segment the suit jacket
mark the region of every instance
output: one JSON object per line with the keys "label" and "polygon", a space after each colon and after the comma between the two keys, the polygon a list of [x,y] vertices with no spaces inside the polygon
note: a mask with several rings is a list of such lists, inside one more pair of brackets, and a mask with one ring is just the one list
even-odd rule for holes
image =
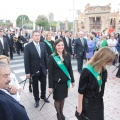
{"label": "suit jacket", "polygon": [[14,43],[13,38],[13,34],[12,36],[11,34],[9,38],[7,34],[6,37],[9,47],[11,47],[12,48]]}
{"label": "suit jacket", "polygon": [[71,40],[72,39],[68,38],[69,42],[69,47],[67,44],[66,39],[67,38],[63,37],[64,47],[65,45],[65,50],[71,54],[72,54],[72,49]]}
{"label": "suit jacket", "polygon": [[[60,79],[62,80],[59,82],[67,82],[68,78],[63,71],[59,68],[58,64],[57,64],[52,56],[52,54],[49,59],[48,66],[48,74],[49,84],[49,88],[53,88],[54,82],[56,82]],[[71,57],[70,53],[67,53],[66,57],[65,55],[64,58],[64,63],[69,73],[71,78],[71,82],[73,83],[74,82],[74,78],[72,68],[71,61]]]}
{"label": "suit jacket", "polygon": [[29,120],[29,119],[25,110],[24,106],[23,106],[13,98],[12,97],[1,90],[0,91],[0,120]]}
{"label": "suit jacket", "polygon": [[83,53],[85,55],[84,58],[86,55],[86,53],[89,53],[88,45],[87,44],[87,40],[83,38],[84,42],[84,46],[83,46],[81,41],[80,38],[78,38],[75,40],[74,47],[74,55],[75,53],[77,58],[78,57],[83,56]]}
{"label": "suit jacket", "polygon": [[48,66],[47,67],[48,62],[46,48],[45,44],[41,42],[39,42],[41,51],[41,58],[40,58],[36,48],[33,42],[29,43],[25,46],[24,54],[24,58],[25,72],[26,74],[30,74],[32,75],[36,73],[38,70],[39,72],[41,67],[44,74],[45,76],[47,73],[47,71],[46,70]]}
{"label": "suit jacket", "polygon": [[41,34],[40,38],[40,42],[44,42],[45,39]]}
{"label": "suit jacket", "polygon": [[[5,53],[6,56],[8,56],[8,52],[10,52],[9,46],[7,41],[5,37],[3,37],[3,41]],[[3,55],[3,47],[1,41],[0,42],[0,55]]]}

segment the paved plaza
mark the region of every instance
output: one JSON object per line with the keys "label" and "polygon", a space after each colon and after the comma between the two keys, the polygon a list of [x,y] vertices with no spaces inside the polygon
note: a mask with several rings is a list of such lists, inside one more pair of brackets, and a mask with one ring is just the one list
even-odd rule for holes
{"label": "paved plaza", "polygon": [[[105,118],[105,120],[120,120],[120,80],[119,78],[115,78],[116,70],[113,74],[112,72],[115,68],[115,66],[109,66],[111,67],[107,67],[108,71],[108,80],[107,80],[105,92],[104,97]],[[25,106],[27,112],[30,119],[31,120],[57,120],[56,117],[56,112],[54,106],[54,102],[52,96],[52,94],[49,99],[50,101],[50,103],[46,103],[42,110],[40,111],[39,112],[40,108],[44,102],[43,100],[40,100],[40,106],[37,108],[34,107],[34,99],[33,94],[29,92],[28,87],[28,82],[27,82],[23,91],[22,91],[20,103]],[[65,99],[64,113],[66,117],[66,120],[76,120],[74,113],[75,113],[75,109],[77,104],[77,92],[79,79],[80,75],[75,68],[76,65],[74,65],[74,71],[75,83],[75,87],[70,89],[68,98]],[[20,56],[15,56],[13,61],[10,62],[12,71],[16,74],[19,81],[23,80],[25,76],[24,77],[24,73],[23,68],[24,70],[23,63],[23,57],[22,55]],[[47,91],[47,96],[49,95],[48,92],[48,88]],[[76,64],[76,61],[75,63],[73,62],[72,64]],[[21,84],[21,87],[23,87],[23,84]],[[19,69],[16,68],[18,67]],[[21,71],[23,72],[20,72]]]}

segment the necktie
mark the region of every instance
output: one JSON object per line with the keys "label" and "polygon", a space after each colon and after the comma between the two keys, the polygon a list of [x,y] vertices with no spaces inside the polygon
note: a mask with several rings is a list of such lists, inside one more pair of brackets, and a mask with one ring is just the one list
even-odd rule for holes
{"label": "necktie", "polygon": [[84,41],[82,37],[81,40],[83,47],[84,45]]}
{"label": "necktie", "polygon": [[40,57],[41,57],[41,53],[39,44],[36,44],[36,48]]}

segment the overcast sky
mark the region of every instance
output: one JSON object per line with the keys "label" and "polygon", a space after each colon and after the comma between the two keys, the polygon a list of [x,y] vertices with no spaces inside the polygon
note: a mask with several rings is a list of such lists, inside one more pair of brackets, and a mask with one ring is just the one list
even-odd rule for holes
{"label": "overcast sky", "polygon": [[[35,20],[39,14],[45,14],[49,12],[53,12],[54,14],[54,20],[58,21],[59,20],[66,20],[66,17],[69,20],[73,20],[73,1],[74,1],[74,9],[75,11],[79,9],[83,12],[85,7],[86,4],[87,6],[87,3],[90,3],[90,5],[100,5],[100,6],[109,4],[110,2],[113,10],[115,9],[116,11],[119,7],[120,9],[120,2],[117,1],[119,0],[87,0],[1,0],[0,5],[0,19],[7,19],[14,20],[16,19],[18,15],[22,14],[26,14],[31,20]],[[74,12],[74,16],[76,17],[76,12]]]}

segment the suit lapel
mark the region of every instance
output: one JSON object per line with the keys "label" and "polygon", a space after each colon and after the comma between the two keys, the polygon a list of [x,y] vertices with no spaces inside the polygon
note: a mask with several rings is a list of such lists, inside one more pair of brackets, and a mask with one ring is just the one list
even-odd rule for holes
{"label": "suit lapel", "polygon": [[81,39],[79,37],[80,44],[83,46]]}
{"label": "suit lapel", "polygon": [[13,97],[4,92],[0,90],[0,94],[2,94],[13,101],[17,103],[18,103]]}
{"label": "suit lapel", "polygon": [[40,46],[41,55],[41,59],[43,54],[41,54],[45,52],[43,50],[43,45],[40,43],[39,42]]}
{"label": "suit lapel", "polygon": [[0,45],[3,50],[3,46],[0,39]]}

